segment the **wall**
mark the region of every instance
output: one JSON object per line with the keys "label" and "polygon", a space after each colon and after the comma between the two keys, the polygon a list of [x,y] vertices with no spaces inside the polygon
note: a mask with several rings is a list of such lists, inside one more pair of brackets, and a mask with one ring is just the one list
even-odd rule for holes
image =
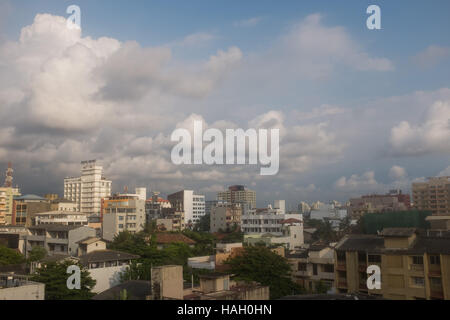
{"label": "wall", "polygon": [[128,269],[128,265],[121,265],[123,266],[108,267],[104,268],[90,269],[89,270],[91,277],[97,281],[95,286],[92,291],[96,293],[100,293],[113,287],[120,284],[120,274]]}
{"label": "wall", "polygon": [[0,289],[0,300],[45,300],[45,284],[39,283],[34,283],[30,282],[29,284],[18,287]]}

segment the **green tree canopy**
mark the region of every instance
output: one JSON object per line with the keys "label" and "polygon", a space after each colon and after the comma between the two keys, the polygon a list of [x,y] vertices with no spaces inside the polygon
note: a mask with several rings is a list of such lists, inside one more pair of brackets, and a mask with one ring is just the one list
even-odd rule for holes
{"label": "green tree canopy", "polygon": [[0,266],[11,265],[20,264],[24,262],[25,260],[24,256],[15,250],[0,245]]}
{"label": "green tree canopy", "polygon": [[250,246],[245,248],[243,254],[227,260],[225,263],[231,266],[231,273],[236,274],[236,280],[249,281],[254,281],[270,287],[270,295],[271,299],[276,299],[287,295],[300,294],[304,292],[303,288],[293,282],[290,277],[291,267],[287,260],[283,257],[273,252],[269,249],[263,246]]}
{"label": "green tree canopy", "polygon": [[[35,274],[31,280],[45,284],[45,300],[87,300],[92,298],[96,294],[91,292],[97,282],[91,278],[89,272],[80,265],[76,264],[71,261],[65,261],[61,263],[52,262],[43,264],[41,268],[37,269]],[[67,279],[72,275],[67,273],[67,268],[74,264],[79,266],[81,270],[81,289],[72,289],[72,290],[67,287]]]}
{"label": "green tree canopy", "polygon": [[47,251],[44,247],[40,246],[34,246],[29,253],[29,257],[28,260],[29,262],[33,262],[40,261],[47,256]]}

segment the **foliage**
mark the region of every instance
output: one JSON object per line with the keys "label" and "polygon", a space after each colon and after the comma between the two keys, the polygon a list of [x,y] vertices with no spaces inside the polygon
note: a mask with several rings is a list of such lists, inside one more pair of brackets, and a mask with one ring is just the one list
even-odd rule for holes
{"label": "foliage", "polygon": [[236,274],[236,280],[241,280],[250,282],[254,281],[270,287],[270,295],[271,299],[276,299],[287,295],[300,294],[304,292],[303,288],[293,282],[290,277],[291,266],[285,258],[273,252],[269,249],[263,246],[250,246],[245,248],[243,254],[239,255],[227,260],[225,263],[231,267],[231,273]]}
{"label": "foliage", "polygon": [[35,262],[40,261],[47,256],[47,251],[44,247],[40,246],[34,246],[33,248],[32,246],[31,252],[30,250],[28,261],[31,262]]}
{"label": "foliage", "polygon": [[22,254],[21,254],[15,250],[8,248],[4,246],[0,246],[0,266],[11,265],[19,264],[24,263],[25,259]]}
{"label": "foliage", "polygon": [[325,221],[313,219],[309,220],[308,221],[308,226],[312,227],[317,229],[317,230],[313,235],[313,239],[316,240],[323,240],[327,242],[332,242],[337,241],[339,237],[337,233],[333,228],[330,222],[326,220]]}
{"label": "foliage", "polygon": [[325,294],[329,291],[330,287],[325,283],[321,280],[315,282],[315,293],[320,294]]}
{"label": "foliage", "polygon": [[66,261],[61,263],[51,262],[44,264],[40,268],[36,270],[36,274],[30,280],[46,284],[45,285],[45,300],[86,300],[91,298],[96,294],[91,292],[96,283],[96,281],[91,278],[89,272],[82,267],[81,265],[77,264],[81,270],[81,289],[72,289],[72,290],[67,287],[67,279],[71,275],[67,273],[67,268],[75,263],[71,261]]}
{"label": "foliage", "polygon": [[210,230],[210,214],[205,214],[207,215],[202,216],[199,221],[194,227],[194,231],[201,232],[209,232]]}

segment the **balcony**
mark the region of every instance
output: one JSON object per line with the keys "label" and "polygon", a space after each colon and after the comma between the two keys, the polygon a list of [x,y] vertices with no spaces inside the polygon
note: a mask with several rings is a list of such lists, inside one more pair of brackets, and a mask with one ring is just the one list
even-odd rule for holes
{"label": "balcony", "polygon": [[424,265],[418,264],[413,264],[411,265],[410,266],[410,270],[415,271],[420,271],[418,272],[422,271],[423,273],[424,269]]}
{"label": "balcony", "polygon": [[339,280],[338,283],[338,288],[347,288],[347,281],[345,280]]}
{"label": "balcony", "polygon": [[442,287],[431,287],[430,290],[430,297],[436,299],[444,299],[444,296]]}
{"label": "balcony", "polygon": [[337,263],[336,270],[338,270],[345,271],[346,269],[346,263],[344,262],[338,261]]}
{"label": "balcony", "polygon": [[441,269],[439,268],[432,268],[434,269],[429,269],[429,272],[428,273],[430,277],[441,277]]}
{"label": "balcony", "polygon": [[366,273],[367,271],[367,264],[359,264],[358,266],[358,270],[359,272],[363,272]]}

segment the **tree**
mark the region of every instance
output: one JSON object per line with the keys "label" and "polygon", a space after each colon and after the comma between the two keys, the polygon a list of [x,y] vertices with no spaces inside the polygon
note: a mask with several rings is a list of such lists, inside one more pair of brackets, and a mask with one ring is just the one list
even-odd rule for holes
{"label": "tree", "polygon": [[[59,263],[55,262],[51,262],[44,264],[40,268],[36,270],[36,274],[30,279],[33,281],[43,283],[45,284],[45,300],[87,300],[92,298],[96,294],[91,292],[96,283],[96,281],[91,278],[89,272],[82,267],[81,265],[73,263],[73,261],[65,261]],[[81,273],[81,289],[72,289],[72,290],[67,287],[67,279],[71,275],[67,273],[67,268],[72,265],[76,265],[80,267]]]}
{"label": "tree", "polygon": [[287,295],[300,294],[305,290],[292,281],[290,277],[291,267],[287,260],[283,257],[273,252],[269,249],[263,246],[249,246],[244,249],[243,254],[228,259],[225,263],[231,267],[231,273],[236,274],[236,280],[251,282],[255,281],[259,283],[270,287],[270,295],[271,299],[276,299]]}
{"label": "tree", "polygon": [[209,232],[210,230],[210,214],[205,214],[207,215],[202,216],[197,224],[195,225],[194,230],[195,231],[205,232]]}
{"label": "tree", "polygon": [[11,265],[20,264],[24,262],[25,260],[24,256],[15,250],[8,248],[4,246],[0,246],[0,266]]}
{"label": "tree", "polygon": [[32,246],[31,252],[30,250],[28,261],[31,262],[35,262],[40,261],[47,256],[47,251],[44,247],[38,246],[34,246],[33,248]]}
{"label": "tree", "polygon": [[330,286],[325,283],[321,280],[315,282],[315,292],[318,294],[325,294],[329,291],[330,287]]}

